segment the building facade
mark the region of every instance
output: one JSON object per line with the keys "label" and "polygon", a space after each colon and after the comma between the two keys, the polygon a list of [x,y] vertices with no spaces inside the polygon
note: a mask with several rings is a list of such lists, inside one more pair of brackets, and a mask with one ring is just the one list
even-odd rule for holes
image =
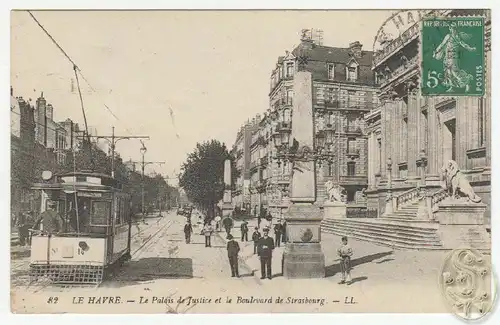
{"label": "building facade", "polygon": [[[460,96],[423,96],[420,91],[420,64],[419,60],[420,34],[419,23],[412,24],[400,37],[386,42],[381,50],[374,56],[373,67],[380,84],[380,107],[374,107],[365,117],[368,136],[368,154],[370,158],[368,165],[368,189],[366,193],[369,207],[379,210],[379,216],[384,213],[388,189],[390,189],[396,203],[395,208],[416,197],[416,192],[423,188],[427,195],[432,197],[433,204],[437,204],[442,196],[440,186],[440,170],[444,163],[450,160],[456,161],[460,169],[468,178],[475,191],[489,207],[491,188],[491,121],[490,79],[491,55],[491,21],[488,10],[447,10],[444,14],[450,17],[459,16],[482,15],[486,17],[486,49],[486,97]],[[487,218],[491,215],[488,207]]]}
{"label": "building facade", "polygon": [[[316,164],[317,180],[316,184],[317,199],[320,203],[326,196],[325,182],[331,180],[344,191],[349,205],[367,206],[363,194],[368,182],[368,139],[363,115],[378,105],[378,88],[375,82],[375,75],[371,68],[373,52],[363,50],[361,42],[353,42],[346,48],[324,46],[313,38],[307,31],[303,31],[301,42],[293,51],[278,59],[276,66],[271,75],[270,106],[267,125],[271,127],[271,135],[281,137],[292,132],[292,112],[294,101],[311,100],[314,111],[314,126],[316,137],[325,137],[326,149],[334,154],[334,159],[328,163]],[[288,189],[291,169],[291,165],[271,159],[268,166],[270,178],[266,193],[271,210],[281,215],[288,205]],[[303,70],[310,72],[312,77],[310,91],[299,91],[293,88],[294,75],[301,60],[305,61]],[[276,148],[273,141],[268,142],[270,157],[274,155]]]}

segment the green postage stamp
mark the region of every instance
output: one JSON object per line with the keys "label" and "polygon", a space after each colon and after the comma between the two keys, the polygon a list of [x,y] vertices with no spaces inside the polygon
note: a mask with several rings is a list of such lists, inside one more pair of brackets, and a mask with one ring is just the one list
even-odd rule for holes
{"label": "green postage stamp", "polygon": [[423,95],[454,95],[483,96],[485,89],[484,19],[480,17],[455,17],[453,18],[433,18],[422,20],[422,67],[421,71],[422,75],[421,89]]}

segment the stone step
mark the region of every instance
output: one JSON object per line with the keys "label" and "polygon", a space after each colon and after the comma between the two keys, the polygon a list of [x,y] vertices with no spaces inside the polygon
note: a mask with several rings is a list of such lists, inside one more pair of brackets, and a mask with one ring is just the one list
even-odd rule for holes
{"label": "stone step", "polygon": [[347,233],[342,231],[336,230],[325,229],[324,232],[333,234],[339,236],[347,236],[361,241],[365,241],[370,242],[377,245],[386,247],[390,247],[394,249],[422,250],[443,250],[442,246],[426,245],[417,245],[413,243],[396,242],[390,241],[380,238],[376,238],[356,235],[355,233]]}
{"label": "stone step", "polygon": [[417,206],[402,206],[404,207],[400,207],[398,210],[398,211],[402,210],[413,211],[418,211],[419,207]]}
{"label": "stone step", "polygon": [[322,225],[322,228],[326,229],[343,231],[350,234],[354,233],[358,235],[365,235],[369,237],[371,236],[388,240],[395,241],[400,241],[424,244],[434,243],[440,245],[440,238],[436,233],[432,234],[427,234],[411,233],[403,231],[396,231],[384,229],[363,229],[358,226],[354,226],[329,224],[330,225]]}
{"label": "stone step", "polygon": [[419,219],[411,220],[399,220],[391,218],[345,218],[343,219],[324,219],[322,223],[332,223],[330,222],[355,224],[363,226],[364,225],[371,227],[381,227],[396,229],[403,229],[411,231],[418,231],[422,232],[425,231],[433,233],[439,228],[437,223],[424,220],[417,220]]}
{"label": "stone step", "polygon": [[439,239],[439,238],[435,230],[433,231],[429,231],[425,229],[421,231],[417,230],[410,230],[403,228],[395,228],[391,225],[385,226],[370,224],[372,225],[361,224],[347,223],[337,222],[323,222],[321,227],[333,227],[341,229],[356,231],[362,231],[366,232],[375,233],[383,236],[388,235],[388,236],[405,237],[407,239],[426,240],[430,240]]}
{"label": "stone step", "polygon": [[399,211],[394,211],[392,214],[403,216],[415,217],[417,213],[418,212],[403,211],[397,210]]}

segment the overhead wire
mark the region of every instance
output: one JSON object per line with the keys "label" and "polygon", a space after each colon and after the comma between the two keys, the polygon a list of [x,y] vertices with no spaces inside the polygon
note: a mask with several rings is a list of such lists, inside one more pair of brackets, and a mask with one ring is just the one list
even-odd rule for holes
{"label": "overhead wire", "polygon": [[[75,72],[76,78],[78,78],[77,72],[93,92],[99,95],[95,88],[92,86],[88,80],[83,74],[81,69],[69,55],[40,22],[33,14],[30,10],[27,11],[32,18],[37,24],[45,33],[49,38],[63,54],[72,64]],[[109,106],[104,103],[102,104],[110,114],[118,121],[122,122],[118,117],[111,109]],[[128,133],[133,133],[127,128],[125,128]]]}

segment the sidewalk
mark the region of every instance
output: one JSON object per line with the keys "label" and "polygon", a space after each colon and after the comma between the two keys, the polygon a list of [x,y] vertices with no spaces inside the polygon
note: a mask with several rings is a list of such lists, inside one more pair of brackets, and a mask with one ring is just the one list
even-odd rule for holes
{"label": "sidewalk", "polygon": [[[370,282],[390,284],[396,282],[417,281],[422,284],[427,283],[435,285],[437,275],[447,253],[442,251],[422,251],[394,250],[389,247],[380,246],[367,242],[349,239],[349,243],[354,253],[351,261],[353,282],[360,282],[370,278]],[[253,244],[251,236],[257,223],[256,219],[248,220],[249,236],[250,242],[241,242],[240,222],[236,221],[231,233],[240,245],[241,250],[239,255],[240,263],[244,263],[254,272],[254,276],[260,277],[260,261],[257,255],[253,253]],[[336,281],[340,281],[340,267],[337,253],[337,249],[341,242],[341,237],[327,233],[322,233],[322,250],[325,256],[325,277]],[[280,247],[276,247],[273,252],[272,267],[273,277],[282,276],[282,257],[286,244],[282,243]],[[217,234],[227,243],[225,231]],[[274,239],[274,232],[272,228],[269,236]]]}

